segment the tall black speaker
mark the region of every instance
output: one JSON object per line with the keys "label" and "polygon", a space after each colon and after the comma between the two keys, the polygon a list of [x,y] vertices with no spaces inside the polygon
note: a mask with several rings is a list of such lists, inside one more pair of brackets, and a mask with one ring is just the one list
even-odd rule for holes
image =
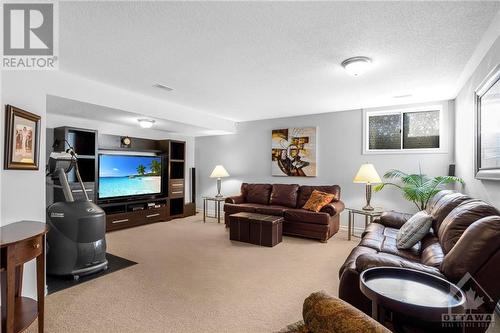
{"label": "tall black speaker", "polygon": [[194,203],[196,202],[196,178],[195,167],[191,168],[191,177],[190,181],[191,185],[191,202]]}
{"label": "tall black speaker", "polygon": [[450,164],[449,167],[448,176],[455,176],[455,164]]}

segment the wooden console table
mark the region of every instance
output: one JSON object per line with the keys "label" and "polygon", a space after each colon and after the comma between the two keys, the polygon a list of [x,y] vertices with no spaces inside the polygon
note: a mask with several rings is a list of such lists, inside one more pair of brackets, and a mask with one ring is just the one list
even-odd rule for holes
{"label": "wooden console table", "polygon": [[[48,230],[48,226],[44,223],[31,221],[20,221],[22,222],[11,223],[0,228],[0,258],[1,292],[1,322],[2,332],[11,333],[23,332],[38,316],[38,332],[41,333],[44,329],[44,316],[45,276],[45,236]],[[21,296],[22,288],[23,267],[26,262],[36,258],[37,272],[37,301],[31,298]]]}

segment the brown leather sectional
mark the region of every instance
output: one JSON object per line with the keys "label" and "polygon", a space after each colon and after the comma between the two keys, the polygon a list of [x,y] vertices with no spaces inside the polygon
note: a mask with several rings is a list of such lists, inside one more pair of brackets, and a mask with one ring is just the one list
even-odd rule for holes
{"label": "brown leather sectional", "polygon": [[[498,210],[484,201],[473,199],[463,194],[450,191],[441,191],[429,203],[426,210],[433,218],[433,228],[423,239],[412,248],[407,250],[399,250],[396,246],[396,236],[399,229],[411,215],[392,212],[386,212],[367,227],[358,246],[353,249],[339,272],[340,276],[339,297],[367,313],[371,314],[371,302],[359,290],[359,276],[362,271],[370,267],[389,266],[410,268],[436,275],[455,283],[467,282],[465,290],[473,289],[485,302],[473,313],[493,313],[495,304],[500,300],[500,284],[498,280],[500,276],[500,214]],[[469,328],[466,332],[484,332],[486,328]],[[469,278],[467,274],[477,281],[477,285]]]}
{"label": "brown leather sectional", "polygon": [[[241,187],[241,193],[237,196],[228,197],[224,206],[226,228],[229,226],[229,216],[236,213],[245,212],[257,213],[269,215],[281,216],[284,218],[283,227],[283,234],[288,235],[294,235],[316,239],[325,242],[336,233],[338,232],[340,223],[340,214],[344,209],[344,205],[340,198],[340,188],[338,185],[324,186],[302,186],[295,184],[255,184],[243,183]],[[334,194],[336,198],[319,212],[308,211],[301,208],[309,198],[314,189],[321,191]]]}

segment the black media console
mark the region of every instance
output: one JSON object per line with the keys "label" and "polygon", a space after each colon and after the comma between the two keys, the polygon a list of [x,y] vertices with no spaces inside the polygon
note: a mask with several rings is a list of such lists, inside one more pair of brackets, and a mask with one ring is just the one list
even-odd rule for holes
{"label": "black media console", "polygon": [[[107,231],[137,226],[155,222],[167,221],[176,218],[194,214],[190,204],[185,205],[185,165],[186,145],[184,141],[170,140],[157,140],[138,138],[130,138],[130,144],[123,146],[122,141],[123,137],[113,135],[99,134],[94,130],[66,127],[54,128],[54,135],[55,143],[53,147],[54,151],[63,151],[70,145],[74,148],[79,157],[79,167],[89,198],[100,206],[107,214]],[[98,176],[98,157],[100,153],[110,153],[110,152],[135,154],[147,153],[162,157],[163,161],[162,177],[163,181],[161,194],[155,196],[118,200],[98,200],[99,187]],[[76,185],[76,180],[69,175],[70,185],[76,200],[82,198],[83,194],[78,192]],[[64,200],[62,194],[55,187],[54,192],[54,201]]]}

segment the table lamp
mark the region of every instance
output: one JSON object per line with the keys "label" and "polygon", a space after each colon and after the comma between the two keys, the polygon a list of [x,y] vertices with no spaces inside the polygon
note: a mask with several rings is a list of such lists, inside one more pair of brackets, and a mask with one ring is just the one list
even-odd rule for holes
{"label": "table lamp", "polygon": [[372,164],[363,164],[358,171],[353,181],[355,183],[366,183],[366,205],[361,209],[369,211],[373,211],[374,209],[370,204],[371,197],[372,191],[372,183],[381,183],[382,181],[375,168]]}
{"label": "table lamp", "polygon": [[225,177],[229,177],[229,173],[226,170],[222,165],[217,165],[212,172],[210,176],[210,178],[217,178],[217,188],[218,192],[216,196],[217,197],[223,197],[223,195],[221,193],[221,178]]}

